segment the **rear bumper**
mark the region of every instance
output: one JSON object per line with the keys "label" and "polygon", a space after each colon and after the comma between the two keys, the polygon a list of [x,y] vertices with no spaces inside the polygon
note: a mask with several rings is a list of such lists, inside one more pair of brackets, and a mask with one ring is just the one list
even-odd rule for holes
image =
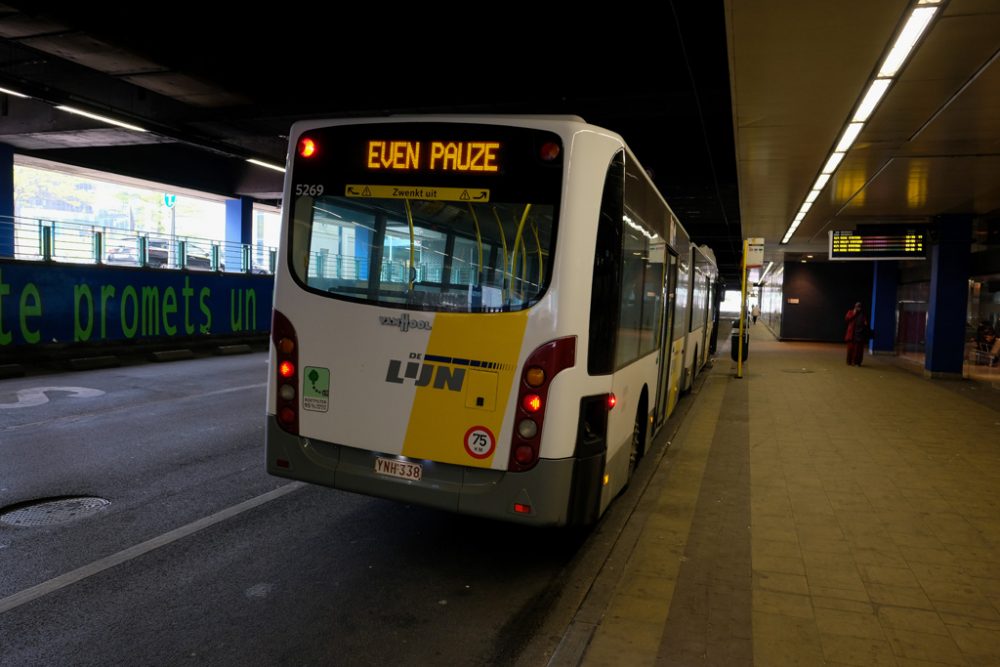
{"label": "rear bumper", "polygon": [[[374,473],[374,461],[379,453],[292,435],[279,428],[273,415],[268,415],[266,430],[266,453],[267,471],[272,475],[310,482],[344,490],[462,513],[533,525],[560,525],[581,520],[581,512],[570,512],[570,497],[579,497],[579,493],[573,494],[575,470],[575,488],[600,484],[599,477],[594,479],[593,466],[580,466],[576,459],[543,459],[529,472],[513,472],[467,467],[428,461],[418,461],[423,467],[421,481],[404,480]],[[531,513],[514,512],[514,504],[530,505]],[[287,467],[278,467],[278,460],[287,461]],[[590,521],[597,517],[584,513]],[[581,479],[580,474],[586,474],[589,479]]]}

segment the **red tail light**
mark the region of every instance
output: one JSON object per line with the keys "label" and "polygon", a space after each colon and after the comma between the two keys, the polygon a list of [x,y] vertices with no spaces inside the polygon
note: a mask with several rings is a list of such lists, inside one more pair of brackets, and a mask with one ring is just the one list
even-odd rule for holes
{"label": "red tail light", "polygon": [[616,396],[612,393],[608,394],[607,401],[607,405],[609,411],[614,408],[617,402]]}
{"label": "red tail light", "polygon": [[296,332],[288,318],[275,309],[273,313],[271,334],[275,352],[275,378],[277,383],[276,400],[277,421],[284,430],[298,435],[299,427],[298,388],[299,384],[297,375],[298,363],[297,352],[298,348]]}
{"label": "red tail light", "polygon": [[529,394],[524,399],[521,406],[528,412],[535,413],[541,410],[542,406],[542,400],[540,396],[536,394]]}
{"label": "red tail light", "polygon": [[526,360],[520,381],[514,432],[512,438],[508,470],[517,472],[529,470],[536,465],[540,454],[541,433],[547,402],[547,392],[553,378],[560,372],[575,365],[576,336],[571,336],[550,341],[536,349]]}
{"label": "red tail light", "polygon": [[306,137],[299,140],[299,152],[302,157],[309,158],[313,156],[317,151],[317,146],[313,139]]}
{"label": "red tail light", "polygon": [[561,149],[558,143],[552,142],[547,142],[541,146],[539,153],[542,160],[548,162],[554,161],[559,156]]}

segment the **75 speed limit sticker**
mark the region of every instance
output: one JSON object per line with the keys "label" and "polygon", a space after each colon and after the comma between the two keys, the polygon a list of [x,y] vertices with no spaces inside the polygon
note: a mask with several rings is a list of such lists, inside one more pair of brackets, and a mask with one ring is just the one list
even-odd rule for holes
{"label": "75 speed limit sticker", "polygon": [[464,444],[466,452],[475,459],[484,459],[493,454],[496,444],[495,436],[486,426],[472,426],[466,433],[464,439]]}

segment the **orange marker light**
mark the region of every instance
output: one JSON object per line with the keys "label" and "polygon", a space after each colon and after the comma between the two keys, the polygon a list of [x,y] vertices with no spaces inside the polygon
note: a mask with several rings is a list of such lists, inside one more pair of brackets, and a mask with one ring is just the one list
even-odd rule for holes
{"label": "orange marker light", "polygon": [[527,411],[533,413],[538,412],[542,406],[542,400],[540,396],[536,394],[530,394],[525,396],[522,402],[522,407]]}
{"label": "orange marker light", "polygon": [[299,154],[303,157],[308,158],[314,156],[317,151],[317,144],[310,138],[306,137],[301,139],[299,143]]}
{"label": "orange marker light", "polygon": [[279,372],[282,377],[288,378],[294,375],[295,371],[295,365],[288,361],[283,361],[279,366]]}
{"label": "orange marker light", "polygon": [[532,387],[539,387],[545,382],[545,374],[543,369],[539,367],[530,367],[525,373],[525,380],[528,385]]}

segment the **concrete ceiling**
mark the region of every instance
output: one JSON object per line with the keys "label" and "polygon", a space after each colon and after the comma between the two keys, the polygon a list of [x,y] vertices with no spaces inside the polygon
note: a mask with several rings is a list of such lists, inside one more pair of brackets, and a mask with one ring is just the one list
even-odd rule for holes
{"label": "concrete ceiling", "polygon": [[[345,6],[318,14],[315,3],[286,2],[262,12],[234,8],[218,19],[197,3],[181,1],[162,6],[116,5],[114,10],[89,3],[0,0],[0,85],[29,94],[32,100],[0,95],[0,140],[31,156],[219,193],[273,200],[279,197],[281,175],[246,163],[247,156],[283,163],[289,126],[295,119],[411,113],[572,113],[623,135],[695,240],[714,248],[724,275],[736,284],[741,237],[723,4],[673,1],[649,11],[618,12],[619,16],[569,25],[559,7],[506,5],[486,15],[430,6],[395,14],[387,8],[374,21],[369,7]],[[148,135],[117,129],[55,110],[54,103],[80,106],[147,127]]]}
{"label": "concrete ceiling", "polygon": [[1000,206],[1000,4],[995,0],[949,0],[822,192],[787,246],[778,245],[805,198],[912,4],[904,0],[840,0],[834,3],[794,0],[725,0],[742,224],[745,235],[765,237],[768,259],[826,253],[828,230],[854,229],[857,224],[925,221],[940,215],[997,216]]}
{"label": "concrete ceiling", "polygon": [[[246,156],[283,162],[288,128],[295,119],[420,112],[575,114],[623,134],[696,241],[712,246],[731,285],[738,284],[739,240],[746,235],[766,238],[768,259],[825,253],[827,232],[866,222],[910,222],[947,214],[995,216],[1000,209],[1000,5],[996,0],[950,0],[787,246],[778,245],[912,3],[905,0],[671,2],[653,17],[629,12],[584,29],[566,29],[561,13],[534,8],[528,20],[513,10],[487,24],[464,18],[386,19],[384,26],[356,13],[333,22],[310,18],[311,5],[288,3],[266,16],[235,15],[219,20],[203,16],[195,3],[176,3],[161,21],[140,7],[110,19],[86,4],[8,1],[0,6],[0,85],[23,91],[33,100],[0,95],[0,140],[29,155],[229,195],[246,195],[273,202],[280,194],[280,174],[246,164]],[[143,135],[55,111],[55,103],[78,105],[131,121],[153,130]]]}

